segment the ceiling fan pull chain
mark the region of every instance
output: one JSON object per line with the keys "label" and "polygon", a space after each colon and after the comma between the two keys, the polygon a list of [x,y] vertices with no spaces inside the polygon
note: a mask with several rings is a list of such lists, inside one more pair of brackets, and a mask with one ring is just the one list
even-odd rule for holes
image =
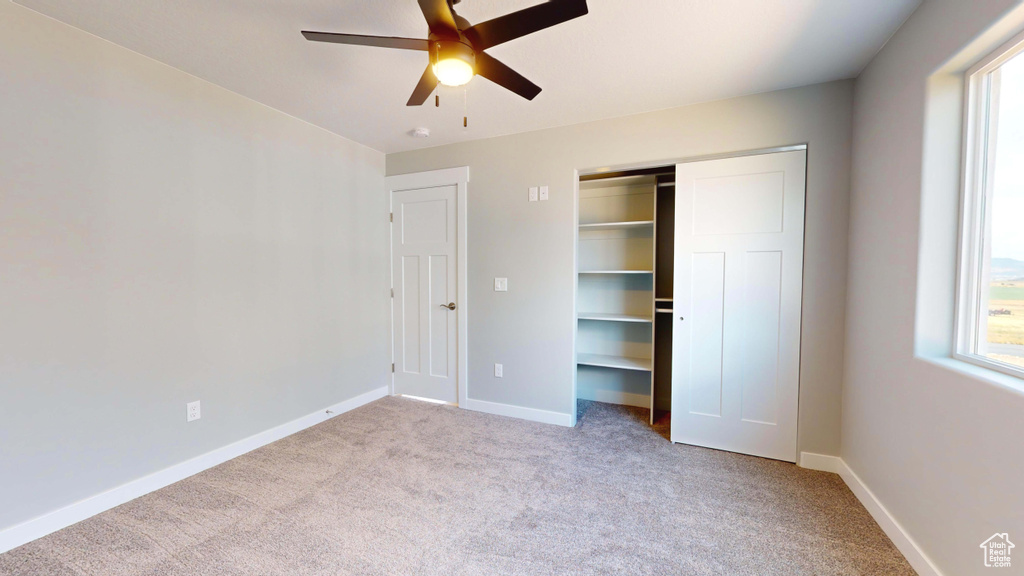
{"label": "ceiling fan pull chain", "polygon": [[464,128],[468,128],[468,88],[464,87]]}
{"label": "ceiling fan pull chain", "polygon": [[[431,56],[433,59],[432,65],[436,72],[436,68],[438,61],[438,54],[440,50],[440,44],[436,43],[437,48],[432,52]],[[435,108],[439,108],[440,105],[439,98],[440,87],[441,85],[439,78],[436,83],[435,90]]]}

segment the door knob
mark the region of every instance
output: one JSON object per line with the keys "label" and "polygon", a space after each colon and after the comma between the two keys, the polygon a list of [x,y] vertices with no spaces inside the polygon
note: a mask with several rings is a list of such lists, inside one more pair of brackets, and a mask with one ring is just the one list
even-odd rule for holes
{"label": "door knob", "polygon": [[453,302],[452,302],[446,305],[444,304],[439,305],[441,306],[439,307],[446,308],[449,310],[455,310],[457,305]]}

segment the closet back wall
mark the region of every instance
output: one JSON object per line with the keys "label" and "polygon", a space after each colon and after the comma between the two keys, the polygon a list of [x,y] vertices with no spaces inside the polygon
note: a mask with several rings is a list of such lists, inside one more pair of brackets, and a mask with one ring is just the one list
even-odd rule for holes
{"label": "closet back wall", "polygon": [[[380,387],[389,382],[387,201],[384,192],[384,155],[14,4],[0,0],[0,406],[0,530]],[[202,420],[186,424],[186,402],[202,401]]]}
{"label": "closet back wall", "polygon": [[[469,191],[469,398],[567,414],[573,410],[574,252],[574,170],[693,157],[803,143],[809,144],[800,413],[800,450],[833,455],[839,454],[851,134],[852,80],[824,84],[534,132],[387,155],[387,174],[392,175],[466,165],[472,170]],[[550,185],[550,201],[528,203],[528,187]],[[493,292],[493,277],[509,278],[509,292]],[[495,379],[492,369],[495,362],[504,364],[504,379]],[[530,106],[510,99],[510,106]]]}

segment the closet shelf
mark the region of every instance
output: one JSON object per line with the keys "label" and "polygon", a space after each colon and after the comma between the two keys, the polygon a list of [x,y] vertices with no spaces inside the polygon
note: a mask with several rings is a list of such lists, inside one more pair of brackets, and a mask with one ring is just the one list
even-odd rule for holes
{"label": "closet shelf", "polygon": [[654,273],[653,270],[582,270],[578,274],[647,274],[649,275]]}
{"label": "closet shelf", "polygon": [[579,224],[580,231],[595,230],[608,230],[629,229],[650,227],[654,225],[654,220],[646,220],[644,221],[631,221],[613,222],[599,223]]}
{"label": "closet shelf", "polygon": [[656,309],[655,312],[658,313],[665,313],[670,314],[674,312],[673,309]]}
{"label": "closet shelf", "polygon": [[581,365],[611,368],[627,370],[648,372],[652,371],[652,359],[622,357],[606,355],[577,353],[577,364]]}
{"label": "closet shelf", "polygon": [[603,313],[578,313],[578,320],[585,320],[618,322],[635,323],[653,323],[652,318],[639,315],[611,314]]}

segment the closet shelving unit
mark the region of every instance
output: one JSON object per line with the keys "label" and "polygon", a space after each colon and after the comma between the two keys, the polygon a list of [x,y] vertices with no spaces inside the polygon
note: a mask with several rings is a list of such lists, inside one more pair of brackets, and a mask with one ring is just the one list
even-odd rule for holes
{"label": "closet shelving unit", "polygon": [[[674,196],[670,176],[643,174],[580,181],[578,221],[577,378],[578,398],[643,407],[651,410],[651,423],[665,414],[669,405],[671,370],[671,249],[667,249],[668,264],[659,252],[666,239],[661,229],[667,211],[658,205],[664,195]],[[674,210],[670,197],[666,202],[669,210]],[[666,285],[663,274],[669,277]]]}
{"label": "closet shelving unit", "polygon": [[652,383],[654,314],[653,295],[655,270],[654,247],[656,181],[651,177],[633,177],[584,182],[580,185],[578,239],[577,384],[580,398],[623,404],[646,405]]}

